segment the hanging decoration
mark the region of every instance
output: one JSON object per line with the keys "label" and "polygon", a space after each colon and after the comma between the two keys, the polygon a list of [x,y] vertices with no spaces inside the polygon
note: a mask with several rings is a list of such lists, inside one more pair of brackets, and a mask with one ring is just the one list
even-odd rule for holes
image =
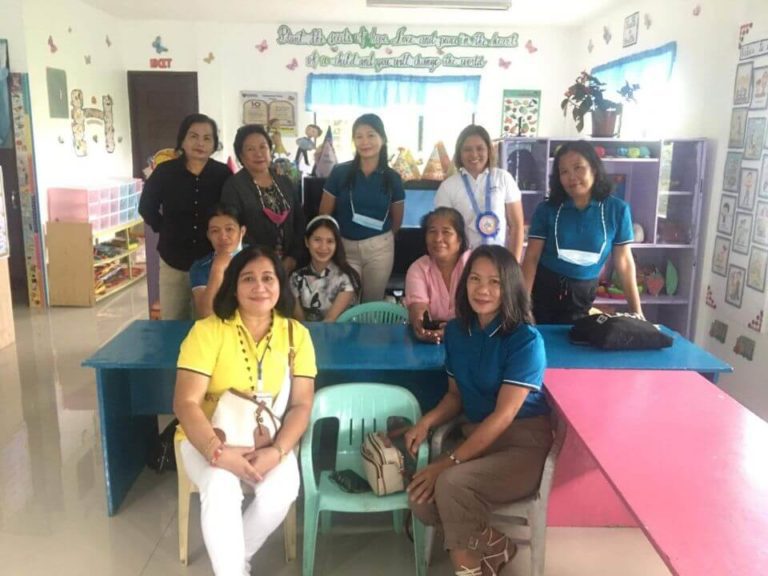
{"label": "hanging decoration", "polygon": [[214,54],[211,52],[209,52],[207,56],[203,58],[203,61],[208,64],[211,64],[215,58]]}
{"label": "hanging decoration", "polygon": [[525,47],[529,54],[532,54],[538,51],[538,48],[534,46],[534,45],[531,39],[530,39],[526,42]]}
{"label": "hanging decoration", "polygon": [[158,34],[151,44],[155,51],[158,55],[168,51],[170,50],[162,44],[162,38]]}
{"label": "hanging decoration", "polygon": [[58,50],[58,48],[54,42],[54,41],[51,35],[49,35],[47,42],[49,49],[49,50],[51,54],[55,54]]}
{"label": "hanging decoration", "polygon": [[102,108],[85,108],[82,90],[74,89],[70,95],[73,142],[76,155],[80,157],[87,156],[87,144],[85,138],[86,119],[89,125],[93,122],[104,124],[105,148],[108,153],[114,153],[115,147],[113,109],[113,98],[109,95],[102,96]]}
{"label": "hanging decoration", "polygon": [[255,48],[261,53],[265,52],[268,48],[268,44],[266,39],[263,39],[261,43],[255,45]]}

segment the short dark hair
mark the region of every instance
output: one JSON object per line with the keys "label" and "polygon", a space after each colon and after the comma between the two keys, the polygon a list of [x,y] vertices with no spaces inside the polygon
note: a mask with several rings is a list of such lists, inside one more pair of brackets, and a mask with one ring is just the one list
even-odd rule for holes
{"label": "short dark hair", "polygon": [[182,121],[178,130],[176,142],[176,151],[183,153],[182,144],[189,130],[193,124],[202,123],[206,123],[211,126],[213,134],[214,148],[214,152],[219,149],[219,143],[218,128],[216,122],[211,118],[204,114],[199,113],[195,113],[186,116]]}
{"label": "short dark hair", "polygon": [[514,256],[505,247],[494,245],[483,245],[474,250],[467,261],[458,286],[456,296],[456,307],[457,319],[464,328],[468,330],[477,316],[469,302],[467,288],[467,282],[474,263],[481,258],[485,258],[491,261],[498,270],[501,284],[501,307],[499,312],[501,316],[501,329],[503,333],[510,333],[521,324],[534,325],[529,294],[524,281],[521,268]]}
{"label": "short dark hair", "polygon": [[279,285],[279,297],[275,309],[278,313],[287,318],[291,316],[294,306],[294,298],[291,292],[287,275],[280,260],[274,251],[265,246],[255,246],[245,248],[235,255],[226,269],[222,284],[214,299],[213,308],[215,315],[223,320],[231,319],[238,308],[237,293],[237,287],[240,274],[247,264],[259,258],[267,258],[272,262]]}
{"label": "short dark hair", "polygon": [[331,231],[334,237],[336,247],[332,259],[338,268],[349,277],[356,295],[359,296],[362,289],[362,283],[358,272],[348,263],[341,235],[336,220],[329,216],[325,217],[322,214],[311,221],[307,227],[304,236],[307,241],[318,228],[323,227]]}
{"label": "short dark hair", "polygon": [[238,160],[242,163],[241,157],[245,140],[250,136],[254,134],[258,134],[264,137],[267,141],[270,152],[272,152],[274,148],[273,142],[270,136],[264,126],[260,124],[246,124],[237,129],[233,145],[234,151]]}
{"label": "short dark hair", "polygon": [[465,222],[461,213],[457,210],[451,207],[441,206],[424,215],[421,220],[421,228],[425,236],[432,219],[436,217],[442,217],[448,219],[459,237],[460,241],[460,246],[459,253],[461,254],[469,249],[469,243],[466,235]]}
{"label": "short dark hair", "polygon": [[466,140],[473,136],[479,136],[487,146],[488,150],[488,163],[486,167],[490,167],[494,164],[493,160],[495,156],[490,136],[486,129],[479,125],[472,124],[465,127],[461,132],[457,138],[453,161],[457,168],[462,168],[461,155],[461,151]]}
{"label": "short dark hair", "polygon": [[232,218],[239,226],[243,226],[245,224],[242,220],[241,214],[238,208],[234,205],[221,202],[216,204],[209,210],[207,220],[209,223],[212,218],[219,216],[224,216]]}
{"label": "short dark hair", "polygon": [[594,182],[591,192],[592,199],[601,201],[611,194],[612,184],[606,173],[602,162],[591,143],[584,140],[579,140],[564,143],[558,148],[554,158],[550,179],[550,191],[548,202],[555,206],[559,206],[569,198],[567,193],[560,180],[559,165],[562,158],[565,154],[572,152],[580,155],[589,163],[594,175]]}

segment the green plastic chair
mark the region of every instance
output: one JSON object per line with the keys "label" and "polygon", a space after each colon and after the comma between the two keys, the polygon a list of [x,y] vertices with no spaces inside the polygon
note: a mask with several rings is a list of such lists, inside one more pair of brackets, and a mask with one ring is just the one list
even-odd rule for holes
{"label": "green plastic chair", "polygon": [[[394,521],[396,529],[402,526],[403,511],[408,509],[407,492],[402,492],[378,497],[372,492],[353,494],[342,491],[330,478],[331,471],[320,471],[319,482],[315,477],[313,461],[313,443],[315,423],[325,418],[337,419],[339,425],[335,466],[337,470],[352,469],[365,478],[360,450],[365,434],[374,431],[386,431],[388,416],[402,416],[416,423],[421,416],[421,411],[415,397],[407,389],[393,385],[366,383],[333,385],[320,389],[315,396],[310,422],[302,440],[300,455],[301,472],[304,491],[304,523],[302,576],[313,576],[318,523],[321,511],[326,515],[332,511],[349,513],[394,512]],[[413,535],[417,576],[426,576],[425,539],[425,526],[413,516]],[[424,442],[420,447],[417,459],[417,470],[428,464],[428,443]]]}
{"label": "green plastic chair", "polygon": [[383,301],[376,301],[357,305],[350,308],[340,314],[336,321],[341,322],[365,323],[374,324],[407,324],[409,320],[407,309],[400,305]]}

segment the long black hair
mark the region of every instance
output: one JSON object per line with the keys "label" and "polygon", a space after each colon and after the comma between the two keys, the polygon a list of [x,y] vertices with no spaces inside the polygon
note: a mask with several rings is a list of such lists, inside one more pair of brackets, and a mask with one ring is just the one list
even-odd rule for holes
{"label": "long black hair", "polygon": [[176,145],[175,150],[180,153],[183,154],[182,144],[189,130],[193,124],[202,123],[206,123],[211,126],[213,135],[214,151],[215,153],[219,148],[219,143],[218,128],[216,122],[207,115],[199,113],[195,113],[186,116],[182,121],[177,132]]}
{"label": "long black hair", "polygon": [[605,171],[602,161],[591,144],[583,139],[578,141],[567,142],[561,145],[556,152],[550,177],[550,193],[548,201],[551,205],[558,206],[570,198],[560,180],[560,162],[564,155],[571,152],[575,153],[583,157],[591,167],[594,177],[594,182],[591,192],[591,198],[600,202],[611,194],[612,184]]}
{"label": "long black hair", "polygon": [[499,313],[501,317],[501,329],[504,334],[514,331],[520,324],[534,325],[534,320],[529,295],[525,285],[521,268],[514,256],[504,247],[495,245],[483,245],[473,250],[466,264],[457,288],[456,299],[456,309],[457,319],[464,328],[468,330],[477,316],[476,312],[471,307],[468,296],[467,283],[474,264],[478,259],[483,258],[489,259],[499,273],[500,280],[501,302]]}
{"label": "long black hair", "polygon": [[326,215],[319,215],[310,221],[303,236],[308,243],[311,236],[318,228],[323,227],[331,231],[334,237],[336,247],[332,259],[338,268],[350,278],[356,295],[359,296],[361,291],[362,286],[360,277],[356,270],[348,263],[338,225],[336,220],[330,216]]}
{"label": "long black hair", "polygon": [[[390,186],[391,174],[397,174],[388,165],[388,160],[387,137],[383,122],[378,115],[371,113],[366,113],[357,118],[353,124],[352,130],[353,138],[357,129],[362,126],[368,126],[374,130],[381,138],[383,143],[379,153],[378,169],[384,171],[383,185],[383,192],[387,195],[390,191]],[[360,167],[361,160],[357,150],[352,161],[352,166],[346,178],[345,187],[351,190],[354,188],[356,177]]]}
{"label": "long black hair", "polygon": [[234,256],[225,271],[222,284],[214,299],[213,310],[217,317],[223,320],[230,319],[234,316],[239,304],[237,300],[237,287],[240,274],[247,264],[259,258],[267,258],[272,262],[279,285],[279,297],[274,309],[287,319],[291,316],[294,306],[294,298],[291,292],[287,275],[280,260],[274,251],[265,246],[252,246],[244,249]]}

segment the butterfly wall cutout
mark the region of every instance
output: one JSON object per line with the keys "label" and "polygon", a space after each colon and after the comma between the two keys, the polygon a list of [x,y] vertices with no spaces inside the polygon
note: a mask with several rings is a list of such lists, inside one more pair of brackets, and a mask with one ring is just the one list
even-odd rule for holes
{"label": "butterfly wall cutout", "polygon": [[500,57],[498,63],[499,67],[508,70],[511,64],[511,61],[504,60],[504,59]]}
{"label": "butterfly wall cutout", "polygon": [[260,53],[262,53],[268,49],[268,44],[265,38],[260,44],[256,44],[255,47]]}
{"label": "butterfly wall cutout", "polygon": [[47,42],[49,47],[50,53],[53,54],[57,52],[58,48],[54,42],[53,38],[49,35]]}
{"label": "butterfly wall cutout", "polygon": [[293,58],[290,63],[286,65],[286,69],[287,68],[292,71],[296,70],[298,66],[298,62],[296,58]]}
{"label": "butterfly wall cutout", "polygon": [[525,47],[529,54],[531,54],[535,53],[538,49],[533,44],[532,39],[531,41],[530,39],[526,42]]}
{"label": "butterfly wall cutout", "polygon": [[203,60],[205,62],[210,65],[215,58],[214,54],[211,52],[209,52],[208,56],[204,57]]}
{"label": "butterfly wall cutout", "polygon": [[84,60],[86,65],[90,65],[91,63],[91,55],[84,55]]}
{"label": "butterfly wall cutout", "polygon": [[592,39],[590,37],[589,43],[588,41],[587,49],[589,53],[593,53],[592,52],[594,48],[594,43]]}
{"label": "butterfly wall cutout", "polygon": [[112,46],[112,42],[108,34],[105,37],[105,42],[108,48]]}
{"label": "butterfly wall cutout", "polygon": [[157,54],[161,54],[168,51],[168,48],[163,45],[161,36],[157,35],[152,44],[152,46],[155,50]]}
{"label": "butterfly wall cutout", "polygon": [[606,26],[604,26],[603,31],[603,37],[605,44],[609,44],[612,38],[612,35],[609,28]]}

